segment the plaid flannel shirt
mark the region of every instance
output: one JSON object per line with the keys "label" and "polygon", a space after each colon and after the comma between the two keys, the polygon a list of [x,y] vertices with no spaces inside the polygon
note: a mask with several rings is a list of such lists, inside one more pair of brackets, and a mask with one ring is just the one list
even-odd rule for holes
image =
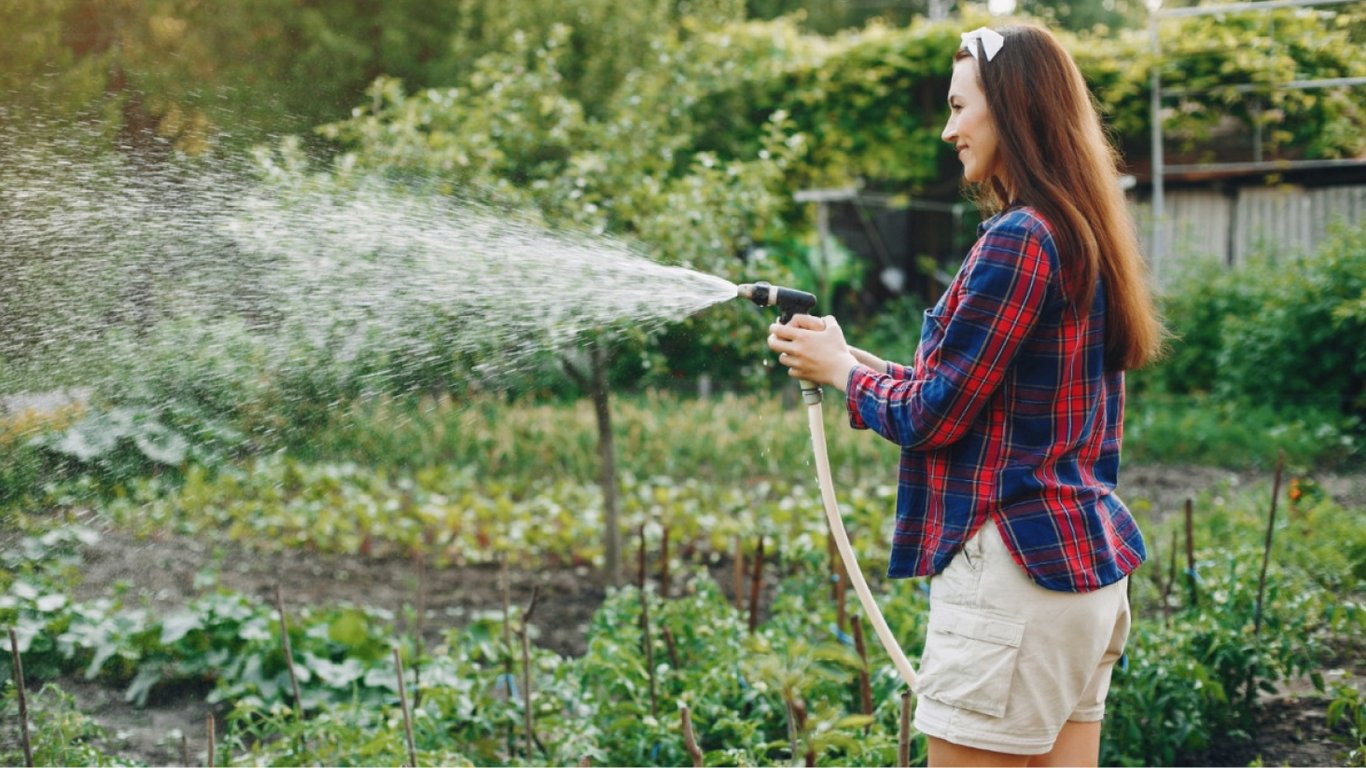
{"label": "plaid flannel shirt", "polygon": [[1124,374],[1104,366],[1105,294],[1099,283],[1089,315],[1082,318],[1064,295],[1055,243],[1048,223],[1033,209],[1017,206],[982,223],[978,240],[939,303],[925,314],[919,346],[912,367],[889,364],[884,374],[859,365],[850,373],[846,401],[852,427],[873,430],[902,447],[896,521],[888,572],[891,579],[939,574],[967,540],[992,516],[1013,556],[1037,584],[1056,591],[1087,592],[1121,580],[1147,557],[1135,518],[1114,493],[1119,466],[1124,400]]}

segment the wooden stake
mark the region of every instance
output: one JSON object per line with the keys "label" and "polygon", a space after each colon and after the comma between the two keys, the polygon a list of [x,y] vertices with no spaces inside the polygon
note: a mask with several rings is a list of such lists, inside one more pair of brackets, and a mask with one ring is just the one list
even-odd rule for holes
{"label": "wooden stake", "polygon": [[296,719],[301,719],[303,706],[292,654],[291,644],[289,638],[286,614],[283,603],[281,586],[277,583],[275,587],[275,595],[280,625],[283,650],[294,701]]}
{"label": "wooden stake", "polygon": [[1266,578],[1273,541],[1278,496],[1283,474],[1284,456],[1283,451],[1278,451],[1278,458],[1274,473],[1273,488],[1267,528],[1265,538],[1263,558],[1260,571],[1254,618],[1254,638],[1259,634],[1263,616],[1263,604]]}
{"label": "wooden stake", "polygon": [[[797,736],[794,740],[793,744],[794,758],[799,745],[799,739],[806,731],[807,709],[802,699],[795,699],[792,704],[792,709],[796,722],[796,730]],[[804,764],[809,768],[814,768],[816,763],[814,750],[808,747],[804,755],[805,760]]]}
{"label": "wooden stake", "polygon": [[392,650],[397,678],[401,710],[403,715],[409,763],[413,768],[417,768],[417,763],[414,734],[412,724],[412,719],[406,692],[406,684],[400,650],[396,647]]}
{"label": "wooden stake", "polygon": [[669,627],[666,624],[662,629],[662,633],[665,641],[670,660],[671,667],[676,671],[681,669],[680,661],[677,653],[676,642],[674,635]]}
{"label": "wooden stake", "polygon": [[848,623],[847,618],[847,583],[842,573],[835,576],[835,598],[837,610],[837,627],[840,632],[845,632]]}
{"label": "wooden stake", "polygon": [[669,549],[670,531],[668,526],[664,526],[662,531],[661,552],[660,579],[659,591],[662,599],[667,600],[670,592],[670,554]]}
{"label": "wooden stake", "polygon": [[[1278,458],[1274,473],[1272,496],[1265,539],[1263,558],[1260,570],[1257,594],[1254,610],[1254,653],[1260,655],[1259,635],[1263,616],[1263,606],[1266,578],[1273,541],[1278,497],[1282,478],[1284,459],[1283,451],[1278,451]],[[1249,665],[1245,691],[1245,699],[1250,710],[1256,694],[1255,670],[1257,665]]]}
{"label": "wooden stake", "polygon": [[524,721],[526,737],[526,757],[530,758],[536,741],[532,708],[532,697],[530,666],[529,624],[530,618],[536,606],[539,595],[539,584],[533,587],[528,607],[524,614],[520,631],[521,648],[523,671]]}
{"label": "wooden stake", "polygon": [[1189,594],[1189,608],[1194,608],[1198,602],[1198,590],[1196,578],[1196,568],[1193,526],[1193,501],[1188,497],[1184,507],[1187,566],[1187,578]]}
{"label": "wooden stake", "polygon": [[[862,713],[869,716],[873,715],[873,707],[868,659],[862,626],[862,617],[856,614],[852,621],[852,628],[855,647],[863,665],[859,672],[859,688]],[[870,734],[871,724],[864,728],[865,735]]]}
{"label": "wooden stake", "polygon": [[652,716],[658,718],[658,706],[652,636],[649,613],[646,573],[644,568],[646,547],[645,525],[641,525],[639,537],[640,557],[641,564],[639,590],[641,609],[640,625],[642,636],[642,649],[645,659],[650,695]]}
{"label": "wooden stake", "polygon": [[839,596],[838,586],[842,572],[839,565],[840,559],[832,528],[827,520],[826,526],[827,532],[826,540],[827,544],[827,556],[831,587],[831,600],[837,600]]}
{"label": "wooden stake", "polygon": [[21,743],[26,765],[30,768],[34,765],[29,729],[29,722],[25,683],[22,663],[16,631],[10,627],[9,634],[12,658],[12,667],[13,681],[16,687],[19,710]]}
{"label": "wooden stake", "polygon": [[[502,604],[502,624],[504,648],[504,679],[509,698],[511,698],[513,686],[513,649],[511,635],[510,610],[510,591],[508,575],[507,553],[499,553],[499,582]],[[507,722],[505,736],[509,755],[513,754],[515,748],[512,723]]]}
{"label": "wooden stake", "polygon": [[1162,602],[1164,617],[1170,619],[1171,615],[1170,596],[1175,581],[1178,544],[1178,537],[1177,530],[1172,530],[1168,573],[1165,583],[1162,588]]}
{"label": "wooden stake", "polygon": [[212,712],[208,712],[206,716],[207,742],[207,765],[211,768],[216,765],[216,757],[215,753],[216,741],[216,731],[215,720]]}
{"label": "wooden stake", "polygon": [[909,768],[910,761],[912,737],[911,728],[911,698],[912,694],[910,690],[904,690],[901,695],[900,722],[897,767],[902,768]]}
{"label": "wooden stake", "polygon": [[745,565],[742,539],[738,535],[735,540],[734,557],[734,603],[737,613],[743,610],[743,590],[745,570]]}
{"label": "wooden stake", "polygon": [[704,764],[704,755],[697,742],[690,716],[689,708],[685,705],[680,705],[681,724],[685,747],[692,759],[694,768],[701,768]]}
{"label": "wooden stake", "polygon": [[762,585],[762,574],[764,562],[764,538],[761,534],[758,540],[750,587],[750,597],[748,630],[752,634],[756,631],[758,623],[758,615],[759,601]]}
{"label": "wooden stake", "polygon": [[180,737],[182,764],[186,766],[191,766],[187,733],[182,732]]}
{"label": "wooden stake", "polygon": [[424,640],[423,636],[427,598],[426,587],[425,555],[420,548],[415,548],[414,555],[416,561],[417,581],[417,600],[414,630],[414,651],[413,668],[415,677],[413,706],[418,708],[421,704],[421,662],[424,652]]}

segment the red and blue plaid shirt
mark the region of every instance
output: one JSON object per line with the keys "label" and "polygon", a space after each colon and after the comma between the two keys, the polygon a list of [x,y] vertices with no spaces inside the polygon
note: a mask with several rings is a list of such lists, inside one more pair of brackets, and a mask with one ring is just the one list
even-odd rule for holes
{"label": "red and blue plaid shirt", "polygon": [[1136,568],[1147,556],[1135,519],[1114,492],[1118,474],[1124,403],[1124,374],[1104,366],[1105,294],[1099,283],[1088,317],[1082,316],[1064,294],[1059,260],[1049,224],[1033,208],[1015,207],[980,225],[979,238],[939,303],[927,312],[913,366],[890,365],[884,374],[859,365],[849,374],[847,402],[852,427],[871,429],[902,447],[896,521],[888,572],[891,579],[938,574],[989,517],[993,517],[1015,559],[1039,585],[1056,591],[1085,592],[1116,582]]}

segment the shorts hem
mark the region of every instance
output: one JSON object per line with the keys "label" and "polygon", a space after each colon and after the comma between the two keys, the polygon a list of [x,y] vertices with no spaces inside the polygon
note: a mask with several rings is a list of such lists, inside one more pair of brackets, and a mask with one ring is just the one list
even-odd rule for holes
{"label": "shorts hem", "polygon": [[[1008,754],[1026,756],[1045,754],[1053,748],[1056,737],[1036,739],[1018,738],[952,725],[952,715],[957,709],[949,705],[920,697],[913,723],[917,731],[958,745]],[[931,707],[947,709],[950,716],[949,722],[925,712],[925,703],[931,703]]]}

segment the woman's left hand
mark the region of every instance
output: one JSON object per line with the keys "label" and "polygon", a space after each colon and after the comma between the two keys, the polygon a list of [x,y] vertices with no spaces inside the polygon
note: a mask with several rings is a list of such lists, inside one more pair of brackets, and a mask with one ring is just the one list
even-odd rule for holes
{"label": "woman's left hand", "polygon": [[778,362],[789,367],[791,376],[821,384],[830,385],[845,391],[850,371],[859,364],[845,341],[842,330],[833,316],[821,318],[800,314],[794,316],[788,324],[775,323],[770,326],[769,347],[779,354]]}

